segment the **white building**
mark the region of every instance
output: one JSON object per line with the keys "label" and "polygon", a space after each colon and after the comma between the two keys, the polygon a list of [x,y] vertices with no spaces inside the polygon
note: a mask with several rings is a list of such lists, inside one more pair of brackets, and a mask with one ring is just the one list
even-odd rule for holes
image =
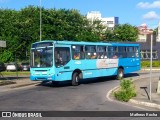
{"label": "white building", "polygon": [[103,25],[106,26],[107,29],[112,30],[113,30],[115,26],[119,24],[119,18],[117,17],[109,17],[103,18],[101,17],[101,13],[98,11],[90,11],[92,12],[88,12],[87,15],[87,19],[90,19],[92,21],[97,20],[101,20]]}
{"label": "white building", "polygon": [[159,20],[158,29],[157,38],[157,42],[160,42],[160,22]]}
{"label": "white building", "polygon": [[87,19],[93,20],[97,20],[96,19],[98,20],[101,19],[101,13],[98,11],[90,11],[92,12],[88,12],[87,15]]}

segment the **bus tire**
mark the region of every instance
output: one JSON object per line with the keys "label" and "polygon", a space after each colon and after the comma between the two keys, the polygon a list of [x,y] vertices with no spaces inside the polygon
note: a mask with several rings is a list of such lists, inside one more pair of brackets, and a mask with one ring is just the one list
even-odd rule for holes
{"label": "bus tire", "polygon": [[79,73],[75,72],[74,71],[72,78],[72,85],[74,86],[78,86],[79,84],[80,76],[79,78]]}
{"label": "bus tire", "polygon": [[119,80],[123,79],[124,75],[124,71],[123,68],[119,68],[117,72],[117,79]]}

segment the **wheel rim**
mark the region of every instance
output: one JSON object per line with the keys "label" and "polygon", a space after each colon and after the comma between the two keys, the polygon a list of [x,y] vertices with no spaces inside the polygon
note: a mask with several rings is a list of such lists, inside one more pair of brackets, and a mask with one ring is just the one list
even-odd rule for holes
{"label": "wheel rim", "polygon": [[124,74],[123,75],[123,70],[119,69],[118,78],[121,78],[119,79],[123,78]]}
{"label": "wheel rim", "polygon": [[119,74],[119,77],[122,78],[123,77],[123,73],[122,70]]}
{"label": "wheel rim", "polygon": [[77,75],[75,79],[77,83],[78,81],[79,83],[79,79]]}

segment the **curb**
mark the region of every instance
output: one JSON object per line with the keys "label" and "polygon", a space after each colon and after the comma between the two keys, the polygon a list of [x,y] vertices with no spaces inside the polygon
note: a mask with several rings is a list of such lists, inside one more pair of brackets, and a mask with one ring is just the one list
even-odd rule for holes
{"label": "curb", "polygon": [[[145,106],[155,108],[160,109],[160,105],[155,103],[148,102],[138,101],[134,99],[131,99],[127,102],[130,103],[131,103]],[[112,99],[110,97],[112,92],[115,92],[118,88],[119,90],[120,86],[117,86],[115,87],[108,92],[106,96],[106,98],[110,101],[115,101],[122,102],[114,99]],[[140,79],[148,78],[150,77],[138,77],[140,78],[136,78],[131,81],[141,80]],[[157,76],[159,77],[158,74]]]}
{"label": "curb", "polygon": [[27,86],[37,84],[39,83],[27,83],[25,84],[21,84],[17,85],[19,84],[9,87],[12,88],[17,88]]}
{"label": "curb", "polygon": [[160,109],[160,105],[155,103],[145,102],[139,101],[132,99],[130,99],[129,102],[136,104],[145,106],[155,108]]}
{"label": "curb", "polygon": [[17,83],[14,81],[9,81],[11,80],[5,81],[1,81],[0,79],[0,86],[10,85],[15,84]]}
{"label": "curb", "polygon": [[[150,68],[145,68],[147,69],[143,68],[145,69],[141,69],[141,71],[150,71]],[[160,71],[160,69],[154,69],[153,67],[152,71]]]}
{"label": "curb", "polygon": [[38,84],[41,82],[36,81],[38,82],[29,82],[31,81],[25,82],[26,81],[23,82],[19,81],[21,82],[17,81],[13,81],[9,80],[8,81],[4,81],[4,85],[2,82],[0,85],[0,87],[9,88],[18,88],[27,86],[32,85]]}
{"label": "curb", "polygon": [[27,83],[21,84],[23,83],[19,84],[12,84],[0,86],[0,88],[1,92],[12,91],[13,90],[22,89],[28,87],[32,87],[32,85],[37,85],[40,83],[38,82],[36,83]]}
{"label": "curb", "polygon": [[117,90],[117,88],[118,90],[120,86],[117,86],[115,87],[108,92],[106,96],[106,98],[110,101],[114,101],[114,100],[110,98],[110,96],[112,93],[113,92]]}

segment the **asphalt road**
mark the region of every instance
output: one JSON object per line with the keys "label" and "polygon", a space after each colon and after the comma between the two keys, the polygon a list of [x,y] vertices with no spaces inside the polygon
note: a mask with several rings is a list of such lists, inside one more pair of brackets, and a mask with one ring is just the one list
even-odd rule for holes
{"label": "asphalt road", "polygon": [[[56,86],[49,84],[32,86],[19,89],[11,91],[0,93],[0,111],[146,111],[151,109],[140,108],[131,104],[112,101],[109,101],[106,97],[107,92],[111,89],[118,85],[119,85],[120,81],[116,80],[115,81],[113,77],[108,77],[106,78],[102,78],[91,80],[82,81],[80,85],[78,86],[71,86],[70,83],[61,83],[60,85]],[[138,74],[129,74],[128,78],[138,76]],[[142,73],[144,75],[149,73]],[[66,118],[62,118],[60,119],[64,119]],[[83,118],[83,120],[87,119]],[[76,118],[79,119],[81,118]]]}

